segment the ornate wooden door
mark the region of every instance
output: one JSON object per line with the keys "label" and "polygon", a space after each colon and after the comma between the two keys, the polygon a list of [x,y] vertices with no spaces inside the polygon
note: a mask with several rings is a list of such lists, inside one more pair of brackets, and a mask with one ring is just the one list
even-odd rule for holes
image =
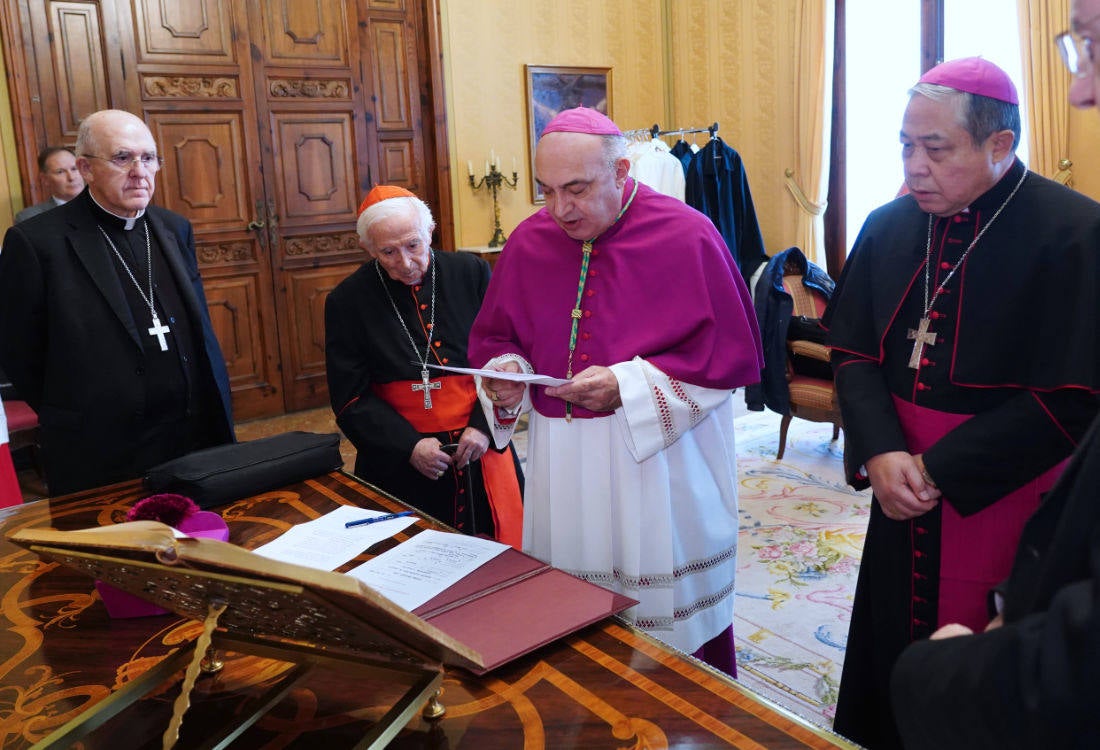
{"label": "ornate wooden door", "polygon": [[365,259],[355,236],[356,208],[367,188],[382,181],[398,184],[436,201],[442,188],[434,178],[435,129],[422,130],[420,84],[426,80],[422,7],[410,0],[213,0],[61,2],[53,0],[0,0],[22,23],[4,23],[5,39],[18,35],[18,53],[6,56],[14,78],[13,99],[31,104],[25,117],[17,117],[27,189],[37,149],[48,143],[73,143],[81,116],[110,105],[143,115],[166,159],[154,200],[192,220],[211,316],[229,368],[237,420],[326,404],[323,311],[326,294]]}

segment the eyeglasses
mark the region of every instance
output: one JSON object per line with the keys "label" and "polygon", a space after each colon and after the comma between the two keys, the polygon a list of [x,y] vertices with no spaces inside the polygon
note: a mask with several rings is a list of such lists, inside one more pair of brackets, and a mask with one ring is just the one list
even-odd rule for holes
{"label": "eyeglasses", "polygon": [[[1063,61],[1070,73],[1076,77],[1085,77],[1092,73],[1095,61],[1094,40],[1090,37],[1083,36],[1073,31],[1065,31],[1054,38]],[[1087,27],[1100,18],[1100,16],[1096,16],[1078,25],[1079,28]]]}
{"label": "eyeglasses", "polygon": [[164,164],[164,157],[151,153],[135,154],[131,152],[120,152],[108,157],[89,154],[84,154],[85,157],[98,159],[107,162],[118,169],[126,171],[130,170],[135,163],[140,163],[147,171],[156,172]]}

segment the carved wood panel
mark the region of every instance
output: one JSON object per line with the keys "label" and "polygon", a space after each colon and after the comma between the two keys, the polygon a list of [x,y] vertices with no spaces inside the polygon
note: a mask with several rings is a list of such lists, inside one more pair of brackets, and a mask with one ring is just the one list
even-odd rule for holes
{"label": "carved wood panel", "polygon": [[276,0],[268,2],[264,17],[266,21],[266,59],[276,65],[309,66],[314,67],[327,65],[346,66],[349,60],[347,21],[345,11],[346,3],[341,0]]}
{"label": "carved wood panel", "polygon": [[174,62],[189,64],[218,64],[233,63],[235,55],[231,18],[232,10],[230,4],[216,0],[134,0],[133,11],[139,62],[156,62],[163,64]]}
{"label": "carved wood panel", "polygon": [[248,152],[245,142],[245,129],[241,121],[241,111],[221,113],[157,113],[148,119],[160,152],[165,158],[165,167],[158,175],[158,193],[163,205],[189,218],[195,230],[200,236],[209,231],[228,228],[239,229],[251,220],[255,200],[242,157]]}
{"label": "carved wood panel", "polygon": [[324,310],[325,300],[332,289],[357,268],[358,264],[341,264],[312,269],[304,269],[287,272],[286,277],[288,306],[297,313],[288,320],[287,338],[290,342],[291,368],[297,380],[293,389],[301,395],[312,393],[315,398],[327,398],[327,382],[325,378],[325,345]]}
{"label": "carved wood panel", "polygon": [[358,204],[355,175],[355,146],[350,113],[336,113],[321,115],[289,115],[279,114],[274,117],[274,141],[283,158],[275,163],[279,182],[280,207],[283,218],[282,225],[287,228],[305,223],[314,224],[321,216],[353,222]]}

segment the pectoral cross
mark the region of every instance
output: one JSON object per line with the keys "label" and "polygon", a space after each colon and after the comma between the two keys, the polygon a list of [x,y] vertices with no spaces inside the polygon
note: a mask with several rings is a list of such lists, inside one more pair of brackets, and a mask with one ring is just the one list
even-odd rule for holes
{"label": "pectoral cross", "polygon": [[424,399],[424,409],[432,409],[432,402],[430,392],[432,390],[438,390],[442,387],[440,381],[429,382],[429,372],[427,368],[421,370],[421,377],[422,381],[419,385],[415,383],[410,386],[413,391],[422,391]]}
{"label": "pectoral cross", "polygon": [[922,317],[919,321],[918,329],[908,329],[907,338],[914,341],[912,353],[907,366],[913,369],[919,369],[921,359],[925,345],[935,345],[937,337],[936,333],[927,331],[931,321],[929,317]]}
{"label": "pectoral cross", "polygon": [[153,313],[152,320],[152,327],[148,329],[148,333],[158,339],[161,351],[168,351],[168,345],[165,336],[166,333],[170,333],[170,328],[160,322],[157,315]]}

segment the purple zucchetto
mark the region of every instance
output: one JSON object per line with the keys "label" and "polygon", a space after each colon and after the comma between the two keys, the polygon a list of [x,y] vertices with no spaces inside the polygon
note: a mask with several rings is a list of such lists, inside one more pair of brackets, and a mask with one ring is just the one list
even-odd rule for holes
{"label": "purple zucchetto", "polygon": [[594,109],[583,107],[578,107],[571,109],[564,110],[551,119],[539,136],[554,132],[567,132],[600,135],[624,135],[611,119]]}
{"label": "purple zucchetto", "polygon": [[1017,90],[1008,75],[996,65],[980,57],[968,57],[945,62],[930,69],[919,79],[919,83],[927,83],[941,85],[960,91],[991,98],[1015,105],[1019,104]]}

